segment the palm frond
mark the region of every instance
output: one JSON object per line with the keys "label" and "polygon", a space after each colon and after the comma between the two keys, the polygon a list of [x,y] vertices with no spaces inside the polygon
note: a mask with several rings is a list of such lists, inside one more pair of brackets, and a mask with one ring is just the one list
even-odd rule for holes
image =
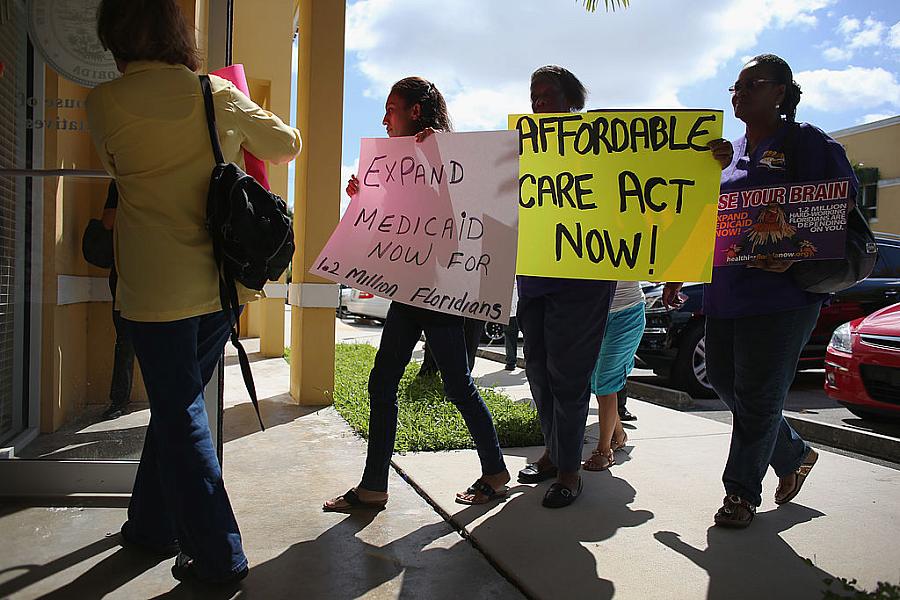
{"label": "palm frond", "polygon": [[[615,11],[617,7],[626,8],[628,7],[630,0],[604,0],[605,7],[608,13],[610,10]],[[593,12],[596,10],[600,0],[584,0],[584,6],[588,11]]]}

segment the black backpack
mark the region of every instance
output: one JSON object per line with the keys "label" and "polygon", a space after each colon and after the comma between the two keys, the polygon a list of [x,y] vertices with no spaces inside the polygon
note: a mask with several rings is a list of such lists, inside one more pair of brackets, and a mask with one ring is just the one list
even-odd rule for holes
{"label": "black backpack", "polygon": [[[837,259],[809,260],[796,262],[787,270],[794,282],[803,290],[815,293],[832,293],[847,289],[866,279],[873,271],[877,257],[877,247],[875,238],[865,218],[856,204],[847,217],[845,248],[845,257]],[[800,126],[796,123],[788,123],[783,148],[790,182],[798,181],[797,158],[797,142]]]}
{"label": "black backpack", "polygon": [[239,306],[236,281],[251,289],[261,290],[268,280],[277,280],[290,264],[294,251],[293,229],[285,201],[265,188],[233,163],[225,163],[217,133],[212,92],[209,77],[201,74],[200,80],[203,93],[208,128],[216,163],[211,175],[207,204],[206,226],[212,238],[214,254],[219,272],[219,285],[222,308],[228,314],[231,326],[231,341],[237,350],[244,380],[258,417],[261,429],[265,429],[260,415],[258,402],[247,355],[239,340]]}

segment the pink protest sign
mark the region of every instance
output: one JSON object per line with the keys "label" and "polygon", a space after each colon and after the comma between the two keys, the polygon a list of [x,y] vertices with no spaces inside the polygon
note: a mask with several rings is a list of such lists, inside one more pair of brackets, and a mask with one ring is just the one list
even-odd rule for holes
{"label": "pink protest sign", "polygon": [[[246,78],[244,68],[242,64],[234,64],[212,72],[212,74],[232,82],[241,92],[250,97],[249,87]],[[264,162],[244,149],[245,172],[250,175],[268,190],[270,188],[268,180],[266,167]]]}
{"label": "pink protest sign", "polygon": [[447,134],[433,134],[419,144],[414,138],[362,139],[360,157],[360,192],[354,196],[345,214],[309,272],[399,302],[438,311],[503,323],[508,323],[516,261],[518,213],[518,136],[512,131]]}

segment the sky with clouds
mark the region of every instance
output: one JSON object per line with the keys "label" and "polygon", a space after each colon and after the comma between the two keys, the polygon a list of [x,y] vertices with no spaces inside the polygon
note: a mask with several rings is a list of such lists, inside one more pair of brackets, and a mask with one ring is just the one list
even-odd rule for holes
{"label": "sky with clouds", "polygon": [[349,0],[347,8],[343,149],[343,180],[357,169],[360,137],[384,137],[381,122],[385,97],[393,81],[409,75],[420,75],[434,82],[445,96],[457,131],[505,128],[507,113],[530,112],[528,83],[531,72],[540,65],[555,63],[571,69],[589,88],[588,108],[689,107],[725,109],[725,135],[731,139],[742,134],[742,124],[733,118],[727,89],[748,57],[773,51],[788,60],[803,91],[797,117],[830,131],[900,114],[900,3],[896,0],[633,0],[626,11],[586,13],[580,0]]}

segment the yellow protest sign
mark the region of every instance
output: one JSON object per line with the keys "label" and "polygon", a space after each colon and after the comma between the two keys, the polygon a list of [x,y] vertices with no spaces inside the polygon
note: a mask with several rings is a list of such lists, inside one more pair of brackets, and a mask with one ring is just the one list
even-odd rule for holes
{"label": "yellow protest sign", "polygon": [[705,145],[722,134],[722,110],[643,110],[639,111],[595,111],[584,113],[509,115],[509,128],[519,132],[520,180],[519,228],[517,274],[582,279],[677,281],[711,281],[721,168]]}

